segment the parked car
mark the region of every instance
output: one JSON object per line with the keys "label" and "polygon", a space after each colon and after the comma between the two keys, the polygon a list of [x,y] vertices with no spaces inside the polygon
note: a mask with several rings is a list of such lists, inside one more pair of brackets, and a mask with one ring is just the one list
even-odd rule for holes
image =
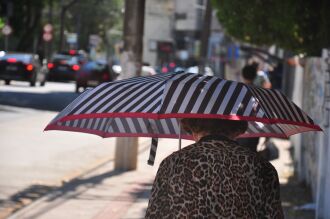
{"label": "parked car", "polygon": [[75,81],[77,72],[80,70],[81,66],[77,57],[69,55],[63,54],[55,54],[47,65],[49,70],[48,76],[48,80],[51,81]]}
{"label": "parked car", "polygon": [[78,63],[81,65],[82,65],[88,61],[88,57],[86,53],[84,51],[80,50],[68,50],[70,51],[66,51],[58,52],[58,54],[67,55],[72,57],[76,57],[78,59]]}
{"label": "parked car", "polygon": [[170,62],[168,63],[164,63],[156,68],[156,71],[159,73],[166,73],[175,72],[175,69],[178,67],[176,63],[174,62]]}
{"label": "parked car", "polygon": [[85,63],[77,73],[76,76],[76,92],[80,92],[80,88],[86,89],[88,87],[95,87],[100,84],[104,82],[108,82],[114,80],[116,74],[113,70],[109,68],[108,64],[104,61],[90,61],[86,63]]}
{"label": "parked car", "polygon": [[45,85],[47,78],[46,71],[42,71],[42,67],[37,54],[25,53],[18,53],[10,52],[8,53],[4,53],[0,58],[0,79],[4,80],[6,85],[9,85],[12,80],[22,81],[26,81],[30,83],[30,86],[35,86],[38,81],[42,87]]}

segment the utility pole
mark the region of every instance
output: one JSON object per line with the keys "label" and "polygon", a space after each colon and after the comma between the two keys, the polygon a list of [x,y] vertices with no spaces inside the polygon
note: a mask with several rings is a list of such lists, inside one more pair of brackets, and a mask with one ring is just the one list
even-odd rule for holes
{"label": "utility pole", "polygon": [[77,0],[73,0],[68,3],[65,6],[63,0],[61,0],[60,5],[61,5],[60,20],[60,33],[59,46],[58,51],[62,51],[64,47],[64,33],[65,15],[67,10],[73,5],[79,1]]}
{"label": "utility pole", "polygon": [[[124,44],[124,51],[122,52],[121,59],[122,73],[121,78],[123,79],[141,75],[143,43],[145,0],[125,0],[124,32],[123,36]],[[117,138],[116,146],[115,161],[115,169],[120,170],[135,170],[137,167],[138,145],[138,138]]]}
{"label": "utility pole", "polygon": [[[47,61],[49,61],[51,57],[53,45],[53,40],[49,40],[51,41],[45,42],[45,59],[46,57]],[[53,25],[53,0],[48,0],[49,7],[48,10],[48,24]],[[54,38],[54,36],[51,37]]]}
{"label": "utility pole", "polygon": [[204,15],[203,27],[205,27],[200,31],[202,32],[201,41],[200,59],[199,68],[199,73],[202,74],[204,73],[205,66],[207,58],[208,46],[209,38],[210,34],[211,22],[212,15],[211,0],[206,0],[206,9]]}
{"label": "utility pole", "polygon": [[[13,10],[13,4],[12,2],[7,0],[6,3],[6,11],[5,28],[9,29],[8,30],[7,33],[3,34],[5,35],[5,51],[8,52],[9,48],[9,38],[12,31],[12,28],[10,26],[10,17],[12,16]],[[5,30],[1,31],[4,32],[4,31]]]}

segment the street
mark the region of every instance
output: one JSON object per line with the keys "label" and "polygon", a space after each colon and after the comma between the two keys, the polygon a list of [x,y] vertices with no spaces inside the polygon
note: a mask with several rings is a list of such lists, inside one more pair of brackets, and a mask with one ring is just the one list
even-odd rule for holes
{"label": "street", "polygon": [[0,218],[5,215],[8,210],[27,204],[67,181],[101,164],[113,159],[115,138],[103,139],[97,136],[79,133],[54,131],[47,132],[43,132],[44,128],[56,114],[60,110],[78,95],[74,91],[74,84],[66,83],[47,83],[45,87],[30,87],[28,83],[20,82],[13,82],[11,86],[0,85],[0,137],[1,135],[0,154]]}

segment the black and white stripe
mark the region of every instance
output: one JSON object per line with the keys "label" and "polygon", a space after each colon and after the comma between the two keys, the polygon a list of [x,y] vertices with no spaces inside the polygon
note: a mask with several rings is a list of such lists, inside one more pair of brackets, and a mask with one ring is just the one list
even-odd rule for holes
{"label": "black and white stripe", "polygon": [[[150,118],[117,118],[115,113],[149,113],[156,116],[170,114],[175,118],[186,117],[193,113],[195,117],[220,117],[236,116],[241,119],[249,120],[249,129],[246,133],[251,135],[268,136],[272,134],[285,137],[289,133],[296,133],[307,128],[300,129],[299,125],[314,125],[313,121],[298,107],[277,90],[265,89],[248,86],[242,83],[220,79],[221,78],[185,73],[178,74],[162,74],[153,76],[132,78],[103,84],[82,94],[55,118],[51,123],[59,127],[73,128],[77,130],[91,130],[106,136],[113,134],[142,135],[149,134],[155,137],[160,136],[178,136],[178,124],[177,119],[166,119],[154,120]],[[75,119],[77,115],[82,119]],[[70,121],[60,122],[66,119]],[[253,121],[263,121],[257,123]]]}
{"label": "black and white stripe", "polygon": [[[73,128],[76,130],[83,130],[98,131],[98,135],[103,137],[116,136],[148,136],[156,138],[161,136],[164,137],[179,138],[179,119],[172,118],[170,119],[163,119],[157,120],[141,118],[93,118],[89,119],[85,119],[73,120],[57,123],[61,127]],[[265,136],[288,137],[293,134],[299,133],[302,129],[300,126],[285,124],[268,124],[259,122],[249,121],[248,129],[244,136],[255,136],[256,133],[259,136]],[[181,134],[188,137],[188,133],[181,129]],[[311,128],[304,128],[303,131],[312,130]]]}
{"label": "black and white stripe", "polygon": [[154,163],[156,155],[158,144],[158,138],[152,138],[151,146],[150,149],[149,158],[147,162],[148,162],[148,164],[152,166]]}

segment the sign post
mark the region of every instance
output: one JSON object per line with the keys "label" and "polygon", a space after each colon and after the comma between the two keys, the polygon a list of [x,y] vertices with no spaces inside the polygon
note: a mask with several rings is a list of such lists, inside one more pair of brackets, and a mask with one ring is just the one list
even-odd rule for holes
{"label": "sign post", "polygon": [[12,32],[12,29],[10,25],[6,24],[2,29],[2,32],[5,36],[5,51],[7,51],[9,46],[9,36]]}
{"label": "sign post", "polygon": [[52,30],[53,32],[53,27],[52,25],[48,23],[49,24],[44,25],[43,30],[43,40],[47,43],[44,46],[45,54],[47,58],[47,60],[50,56],[49,42],[53,39],[53,35]]}

